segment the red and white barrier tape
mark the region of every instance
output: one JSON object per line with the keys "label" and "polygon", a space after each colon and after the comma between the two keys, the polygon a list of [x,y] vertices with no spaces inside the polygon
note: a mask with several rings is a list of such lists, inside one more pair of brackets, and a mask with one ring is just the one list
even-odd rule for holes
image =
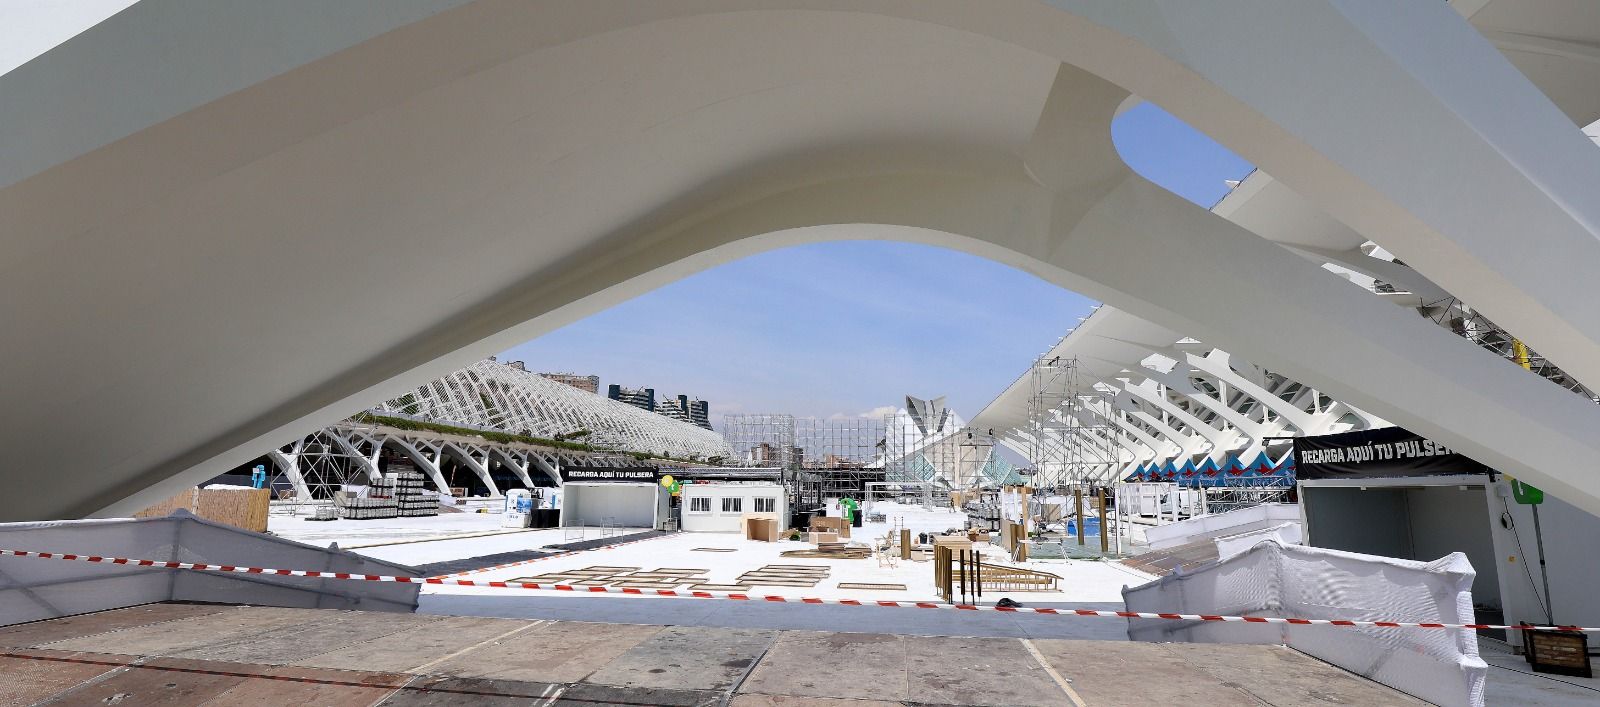
{"label": "red and white barrier tape", "polygon": [[438,578],[450,578],[461,577],[530,564],[536,562],[564,557],[584,552],[591,552],[599,550],[609,550],[625,546],[672,536],[669,534],[664,534],[586,550],[567,550],[524,560],[449,574],[434,576]]}
{"label": "red and white barrier tape", "polygon": [[59,553],[0,549],[0,556],[25,557],[156,568],[346,580],[567,592],[580,593],[715,599],[817,605],[864,606],[997,612],[1086,617],[1127,618],[1353,627],[1448,629],[1548,630],[1572,632],[1600,632],[1600,627],[1477,624],[1241,616],[1097,610],[983,606],[926,602],[805,598],[723,592],[689,591],[513,582],[355,574],[319,571],[278,569],[133,559]]}

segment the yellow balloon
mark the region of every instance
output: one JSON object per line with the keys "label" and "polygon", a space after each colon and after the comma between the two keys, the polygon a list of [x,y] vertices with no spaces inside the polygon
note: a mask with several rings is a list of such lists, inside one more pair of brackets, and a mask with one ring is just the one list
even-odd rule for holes
{"label": "yellow balloon", "polygon": [[663,487],[669,487],[674,483],[674,479],[670,474],[662,477],[660,482]]}

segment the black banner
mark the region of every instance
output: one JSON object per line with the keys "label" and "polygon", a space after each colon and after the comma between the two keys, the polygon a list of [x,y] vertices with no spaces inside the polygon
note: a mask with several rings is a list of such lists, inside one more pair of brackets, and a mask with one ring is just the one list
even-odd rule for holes
{"label": "black banner", "polygon": [[1487,474],[1491,469],[1451,449],[1399,427],[1385,428],[1311,437],[1297,437],[1293,439],[1297,478],[1302,480],[1340,478],[1389,478],[1440,475]]}
{"label": "black banner", "polygon": [[585,483],[658,483],[658,469],[646,467],[623,468],[581,467],[564,467],[559,470],[562,483],[576,482]]}

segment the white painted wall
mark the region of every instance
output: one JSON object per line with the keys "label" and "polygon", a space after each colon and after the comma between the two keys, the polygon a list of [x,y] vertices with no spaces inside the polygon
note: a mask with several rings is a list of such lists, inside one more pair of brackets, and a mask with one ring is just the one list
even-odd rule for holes
{"label": "white painted wall", "polygon": [[[1600,603],[1595,600],[1596,589],[1600,587],[1600,563],[1596,562],[1595,539],[1600,537],[1600,519],[1546,492],[1544,503],[1538,507],[1550,582],[1551,603],[1555,623],[1593,626],[1600,622]],[[1543,594],[1538,562],[1532,507],[1518,504],[1509,495],[1509,484],[1501,479],[1492,485],[1486,500],[1496,565],[1499,576],[1501,601],[1508,621],[1544,621],[1544,615],[1538,600]],[[1520,636],[1512,635],[1512,645],[1520,645]],[[1499,488],[1506,488],[1507,497],[1501,498]],[[1507,515],[1510,523],[1502,523],[1502,517]],[[1598,647],[1591,640],[1591,652]]]}
{"label": "white painted wall", "polygon": [[[742,516],[756,513],[755,498],[774,498],[775,514],[779,521],[780,530],[787,528],[788,511],[783,487],[778,484],[733,482],[735,483],[693,483],[684,485],[682,489],[681,527],[684,531],[699,532],[741,532],[740,523]],[[739,499],[739,509],[723,511],[723,499]],[[701,499],[708,510],[702,511],[693,510],[697,499]]]}
{"label": "white painted wall", "polygon": [[[1513,502],[1504,476],[1491,483],[1483,476],[1427,479],[1385,479],[1360,482],[1301,482],[1301,501],[1307,520],[1307,545],[1364,551],[1428,561],[1455,550],[1466,554],[1481,578],[1474,584],[1474,601],[1502,607],[1508,623],[1545,621],[1532,507]],[[1600,604],[1592,600],[1600,580],[1600,568],[1594,561],[1593,538],[1600,537],[1600,518],[1548,494],[1539,509],[1555,623],[1593,626],[1600,621]],[[1472,529],[1478,516],[1488,529],[1487,538]],[[1520,635],[1510,634],[1512,645],[1520,645]]]}
{"label": "white painted wall", "polygon": [[655,484],[603,483],[568,483],[563,486],[561,522],[562,527],[582,525],[597,526],[613,521],[620,527],[653,528],[664,514],[666,494],[664,489]]}
{"label": "white painted wall", "polygon": [[1498,606],[1501,600],[1500,580],[1496,573],[1495,550],[1481,508],[1486,499],[1486,475],[1424,478],[1382,479],[1302,482],[1301,505],[1306,517],[1306,544],[1319,547],[1429,562],[1455,552],[1462,552],[1478,573],[1472,589],[1475,603]]}

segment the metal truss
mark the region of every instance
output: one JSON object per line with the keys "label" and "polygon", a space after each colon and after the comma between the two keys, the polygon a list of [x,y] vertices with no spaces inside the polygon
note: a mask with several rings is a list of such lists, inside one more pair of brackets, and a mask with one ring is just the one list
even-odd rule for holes
{"label": "metal truss", "polygon": [[1028,459],[1034,463],[1035,477],[1032,482],[1037,488],[1054,489],[1094,482],[1118,459],[1117,450],[1106,443],[1112,425],[1104,416],[1093,413],[1103,407],[1105,395],[1082,369],[1077,359],[1054,356],[1036,360],[1030,372],[1031,391],[1026,429],[1029,445]]}

